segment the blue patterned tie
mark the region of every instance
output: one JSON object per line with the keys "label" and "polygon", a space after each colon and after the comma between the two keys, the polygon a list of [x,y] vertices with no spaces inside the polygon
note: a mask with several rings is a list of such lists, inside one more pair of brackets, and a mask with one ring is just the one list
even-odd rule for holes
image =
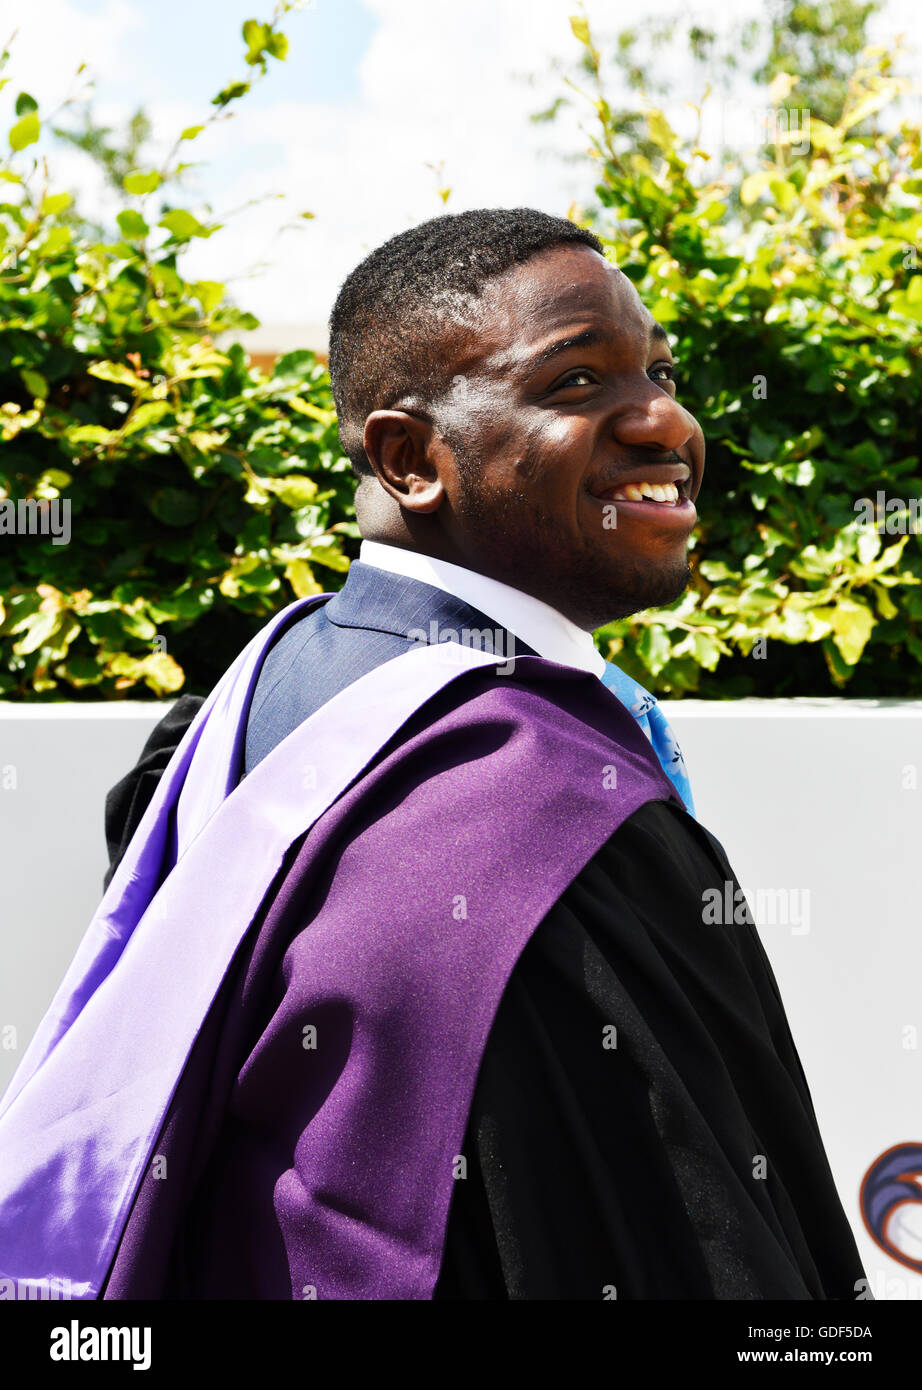
{"label": "blue patterned tie", "polygon": [[633,715],[650,740],[664,771],[674,785],[689,813],[694,816],[695,812],[689,779],[682,754],[674,734],[657,701],[651,694],[612,663],[606,661],[606,668],[601,678],[602,682]]}

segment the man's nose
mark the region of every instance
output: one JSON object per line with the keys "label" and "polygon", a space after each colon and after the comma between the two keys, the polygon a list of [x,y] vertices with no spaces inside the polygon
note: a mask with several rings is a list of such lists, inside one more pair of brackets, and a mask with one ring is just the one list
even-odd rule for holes
{"label": "man's nose", "polygon": [[672,451],[678,451],[693,438],[698,428],[696,420],[675,400],[661,391],[632,402],[616,413],[613,425],[614,437],[622,444]]}

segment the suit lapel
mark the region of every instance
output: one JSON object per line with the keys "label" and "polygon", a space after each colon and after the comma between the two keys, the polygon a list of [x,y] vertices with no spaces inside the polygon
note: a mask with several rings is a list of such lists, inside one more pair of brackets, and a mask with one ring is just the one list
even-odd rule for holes
{"label": "suit lapel", "polygon": [[[495,620],[457,597],[424,582],[386,571],[359,561],[353,561],[345,585],[325,606],[325,615],[334,625],[389,633],[412,640],[430,643],[450,639],[448,634],[455,633],[460,641],[465,630],[498,634],[504,651],[509,651],[508,630]],[[538,655],[533,649],[512,633],[515,639],[513,652],[518,655]]]}

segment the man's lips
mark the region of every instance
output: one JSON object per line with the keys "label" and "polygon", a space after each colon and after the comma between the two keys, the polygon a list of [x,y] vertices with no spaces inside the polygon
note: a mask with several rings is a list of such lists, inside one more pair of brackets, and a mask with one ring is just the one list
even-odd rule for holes
{"label": "man's lips", "polygon": [[600,500],[608,501],[613,500],[614,494],[629,484],[637,484],[645,482],[660,486],[670,483],[676,484],[681,497],[688,498],[692,476],[689,466],[683,463],[671,463],[655,464],[651,463],[620,471],[616,477],[592,489],[592,495]]}
{"label": "man's lips", "polygon": [[[697,511],[690,495],[692,473],[688,465],[681,463],[649,464],[621,471],[614,480],[606,480],[604,486],[591,489],[591,497],[605,505],[614,504],[619,514],[690,532],[697,519]],[[630,485],[637,486],[645,482],[659,488],[672,483],[678,494],[676,500],[630,499],[617,495]]]}

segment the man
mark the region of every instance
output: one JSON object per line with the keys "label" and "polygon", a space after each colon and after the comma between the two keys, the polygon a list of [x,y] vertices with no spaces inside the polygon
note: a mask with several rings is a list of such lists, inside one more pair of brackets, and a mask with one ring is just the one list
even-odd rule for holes
{"label": "man", "polygon": [[[360,478],[355,505],[364,544],[339,595],[285,612],[201,710],[182,700],[154,734],[137,769],[109,797],[107,829],[114,862],[91,983],[68,993],[1,1118],[21,1144],[70,1119],[76,1105],[40,1094],[76,1088],[82,1112],[130,1092],[128,1140],[111,1120],[80,1132],[92,1212],[85,1237],[48,1215],[47,1176],[69,1160],[65,1143],[1,1182],[48,1232],[20,1261],[73,1245],[75,1270],[92,1246],[83,1296],[113,1298],[850,1299],[864,1273],[829,1170],[814,1112],[771,969],[751,923],[704,924],[703,903],[736,879],[718,842],[696,821],[681,758],[655,702],[602,660],[590,636],[603,622],[676,599],[689,580],[687,549],[705,462],[701,428],[678,401],[668,339],[590,232],[531,209],[442,216],[392,239],[366,259],[343,284],[331,317],[330,367],[343,446]],[[375,720],[381,724],[299,837],[273,828],[290,800],[309,799]],[[78,1076],[114,1029],[137,1061],[114,1082]],[[189,1002],[211,965],[210,931],[229,965],[218,987]],[[250,871],[259,883],[239,912],[242,936],[221,937],[219,921],[249,889]],[[452,679],[435,669],[445,641],[463,667]],[[145,1044],[175,999],[179,1022]],[[127,940],[114,970],[105,955],[120,932]],[[191,715],[198,717],[175,757],[169,756]],[[386,721],[416,680],[420,691]]]}

